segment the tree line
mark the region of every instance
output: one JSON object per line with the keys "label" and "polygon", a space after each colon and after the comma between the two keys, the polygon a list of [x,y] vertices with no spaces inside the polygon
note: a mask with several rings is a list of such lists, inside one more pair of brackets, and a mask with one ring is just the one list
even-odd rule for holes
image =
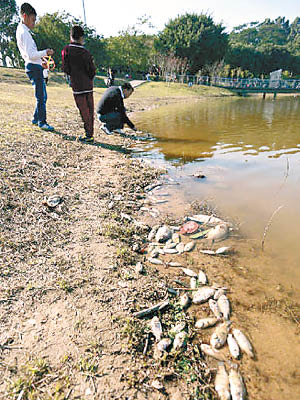
{"label": "tree line", "polygon": [[[170,20],[161,32],[155,35],[145,34],[145,28],[151,24],[149,16],[142,16],[135,25],[119,32],[117,36],[106,38],[96,33],[95,29],[85,25],[81,21],[66,13],[43,14],[39,19],[35,29],[35,40],[39,48],[52,47],[55,52],[54,60],[59,70],[61,63],[61,50],[69,40],[70,27],[74,24],[79,24],[84,28],[86,35],[85,47],[92,53],[99,72],[109,67],[133,74],[139,72],[158,71],[161,75],[167,73],[209,75],[217,75],[227,77],[263,77],[277,69],[283,69],[286,77],[298,77],[300,73],[300,17],[291,22],[280,16],[276,20],[266,19],[262,22],[257,21],[237,26],[230,33],[226,33],[226,28],[221,24],[216,24],[210,15],[204,14],[187,13]],[[4,66],[8,64],[17,67],[23,67],[23,61],[18,51],[15,36],[16,27],[19,21],[19,11],[15,0],[0,0],[0,57]]]}

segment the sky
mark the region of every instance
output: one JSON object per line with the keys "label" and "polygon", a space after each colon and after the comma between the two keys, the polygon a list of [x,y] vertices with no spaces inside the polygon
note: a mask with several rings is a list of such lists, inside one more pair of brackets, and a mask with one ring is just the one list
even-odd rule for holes
{"label": "sky", "polygon": [[226,27],[226,31],[230,32],[233,27],[249,22],[256,21],[262,21],[266,18],[274,19],[280,16],[285,17],[291,22],[298,16],[300,16],[300,0],[252,0],[246,2],[242,0],[186,0],[182,1],[170,0],[123,0],[107,1],[87,0],[16,0],[17,5],[20,7],[23,2],[28,1],[36,10],[39,17],[46,13],[53,13],[59,11],[64,11],[74,16],[84,20],[83,11],[83,1],[85,5],[86,17],[87,25],[95,28],[97,33],[106,37],[118,35],[118,32],[136,24],[138,18],[144,15],[151,17],[151,22],[155,28],[146,32],[149,33],[155,33],[163,29],[165,25],[169,20],[174,18],[187,12],[194,12],[198,14],[203,12],[210,15],[213,19],[215,23],[221,23]]}

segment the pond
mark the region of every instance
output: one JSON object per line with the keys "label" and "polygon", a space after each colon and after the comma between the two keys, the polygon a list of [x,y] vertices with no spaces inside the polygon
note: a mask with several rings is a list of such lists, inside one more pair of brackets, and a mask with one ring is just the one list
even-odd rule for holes
{"label": "pond", "polygon": [[[182,214],[184,205],[194,200],[211,199],[223,213],[240,220],[242,232],[249,238],[261,243],[266,228],[264,247],[266,254],[272,256],[272,267],[265,266],[264,272],[276,277],[278,283],[300,288],[300,253],[299,249],[300,219],[300,97],[278,96],[275,102],[271,96],[264,100],[259,96],[246,98],[205,99],[196,102],[165,106],[151,111],[139,114],[136,119],[139,128],[152,134],[155,139],[136,150],[136,156],[146,158],[152,165],[168,167],[169,175],[181,184],[173,188],[173,193],[176,198],[177,212]],[[204,175],[205,179],[195,178],[194,174]]]}

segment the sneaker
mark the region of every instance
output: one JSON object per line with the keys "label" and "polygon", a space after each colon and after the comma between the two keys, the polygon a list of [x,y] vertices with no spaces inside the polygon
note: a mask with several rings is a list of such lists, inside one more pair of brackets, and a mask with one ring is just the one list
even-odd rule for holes
{"label": "sneaker", "polygon": [[115,132],[119,134],[123,134],[124,136],[125,132],[123,130],[118,128],[119,129],[114,129],[114,133]]}
{"label": "sneaker", "polygon": [[112,135],[114,133],[112,132],[105,126],[101,126],[102,131],[108,135]]}
{"label": "sneaker", "polygon": [[41,125],[39,125],[40,130],[41,129],[47,131],[54,131],[54,127],[53,127],[46,123],[45,123]]}
{"label": "sneaker", "polygon": [[78,140],[85,143],[92,143],[94,142],[94,138],[93,137],[89,137],[85,135],[81,136],[80,135]]}
{"label": "sneaker", "polygon": [[38,121],[36,120],[32,120],[32,124],[34,125],[38,125]]}

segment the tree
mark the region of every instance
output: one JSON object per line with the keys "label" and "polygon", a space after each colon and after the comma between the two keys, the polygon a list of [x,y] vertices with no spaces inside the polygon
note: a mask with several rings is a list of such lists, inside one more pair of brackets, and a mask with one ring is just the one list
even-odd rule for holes
{"label": "tree", "polygon": [[155,48],[163,54],[174,53],[176,57],[187,58],[189,63],[191,73],[194,73],[206,64],[209,64],[222,59],[225,53],[227,46],[227,34],[223,32],[225,28],[220,24],[216,25],[211,17],[203,14],[199,15],[186,13],[186,14],[169,21],[162,32],[160,32],[155,43]]}
{"label": "tree", "polygon": [[[7,66],[7,57],[13,61],[15,55],[14,52],[16,49],[16,42],[15,33],[17,25],[18,11],[17,5],[15,0],[0,0],[0,53],[2,61],[3,66]],[[14,42],[14,45],[11,43]]]}

